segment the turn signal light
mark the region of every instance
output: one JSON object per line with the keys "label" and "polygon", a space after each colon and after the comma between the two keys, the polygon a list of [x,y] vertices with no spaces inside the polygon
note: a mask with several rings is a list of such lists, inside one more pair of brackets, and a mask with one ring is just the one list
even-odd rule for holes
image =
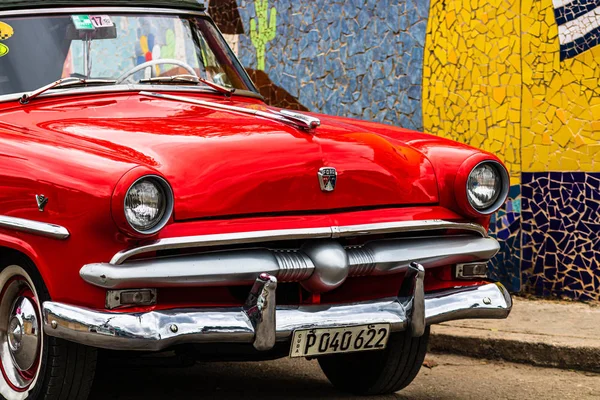
{"label": "turn signal light", "polygon": [[487,262],[477,262],[473,263],[465,263],[456,265],[456,278],[459,279],[486,278],[487,276],[488,269]]}
{"label": "turn signal light", "polygon": [[156,305],[156,289],[128,289],[126,290],[111,290],[107,291],[106,302],[106,308],[109,309],[126,306],[141,306]]}

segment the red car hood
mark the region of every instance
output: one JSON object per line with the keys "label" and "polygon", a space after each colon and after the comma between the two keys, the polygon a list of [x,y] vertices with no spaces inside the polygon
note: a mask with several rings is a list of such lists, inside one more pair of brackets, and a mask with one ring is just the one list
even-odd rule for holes
{"label": "red car hood", "polygon": [[[437,184],[432,166],[424,155],[409,145],[396,140],[392,142],[368,130],[351,125],[351,121],[320,116],[322,124],[312,135],[276,121],[227,111],[221,111],[187,103],[128,94],[111,96],[63,99],[50,102],[41,101],[36,108],[11,112],[11,123],[42,129],[49,134],[55,134],[62,145],[102,147],[108,153],[118,153],[124,158],[156,169],[171,183],[175,197],[174,218],[178,220],[225,216],[276,213],[314,212],[336,209],[360,209],[372,207],[429,204],[438,202]],[[335,167],[338,173],[337,184],[334,192],[323,192],[320,188],[317,173],[321,167]],[[244,107],[267,109],[261,102],[251,100],[247,102],[231,101],[218,97],[203,96],[203,99]]]}

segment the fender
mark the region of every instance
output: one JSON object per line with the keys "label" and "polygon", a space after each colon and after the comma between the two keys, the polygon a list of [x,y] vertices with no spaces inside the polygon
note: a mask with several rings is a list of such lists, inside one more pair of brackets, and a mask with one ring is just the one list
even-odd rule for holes
{"label": "fender", "polygon": [[50,294],[52,294],[52,281],[50,278],[50,274],[47,266],[43,259],[30,243],[20,238],[14,236],[10,236],[6,234],[0,233],[0,247],[11,249],[20,252],[29,258],[33,263],[42,277]]}

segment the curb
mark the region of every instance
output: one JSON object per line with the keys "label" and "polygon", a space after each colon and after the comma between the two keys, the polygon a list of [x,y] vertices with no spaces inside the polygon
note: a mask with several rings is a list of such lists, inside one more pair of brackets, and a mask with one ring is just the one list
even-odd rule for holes
{"label": "curb", "polygon": [[457,354],[476,358],[493,359],[499,359],[538,366],[587,371],[600,373],[600,348],[594,347],[574,347],[538,342],[529,342],[507,339],[485,338],[470,336],[460,336],[437,333],[430,336],[429,350],[433,352]]}

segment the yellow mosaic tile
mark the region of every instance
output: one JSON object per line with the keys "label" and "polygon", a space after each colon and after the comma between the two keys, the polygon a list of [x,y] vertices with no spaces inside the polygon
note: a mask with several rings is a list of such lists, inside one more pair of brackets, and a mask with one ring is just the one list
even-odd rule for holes
{"label": "yellow mosaic tile", "polygon": [[[426,131],[473,145],[495,153],[508,165],[513,185],[519,182],[521,158],[519,146],[521,131],[520,99],[521,93],[521,44],[519,38],[520,25],[519,0],[432,0],[424,60],[423,97],[423,109],[424,127]],[[447,81],[452,81],[456,88],[449,93]],[[427,68],[435,64],[437,68]]]}
{"label": "yellow mosaic tile", "polygon": [[511,184],[519,183],[521,172],[568,171],[600,172],[600,50],[600,45],[561,62],[559,35],[552,0],[431,0],[431,6],[424,61],[423,94],[423,120],[425,130],[438,135],[465,142],[495,153],[506,163],[511,175]]}
{"label": "yellow mosaic tile", "polygon": [[[532,93],[535,100],[531,104],[528,100],[523,102],[522,134],[524,138],[544,132],[548,135],[549,140],[540,142],[529,140],[522,140],[522,170],[534,172],[549,171],[573,171],[596,172],[600,171],[600,130],[597,122],[600,118],[600,47],[597,46],[572,58],[560,61],[560,45],[552,0],[523,0],[523,29],[522,39],[523,47],[523,73],[524,93]],[[548,71],[539,75],[536,71]]]}

